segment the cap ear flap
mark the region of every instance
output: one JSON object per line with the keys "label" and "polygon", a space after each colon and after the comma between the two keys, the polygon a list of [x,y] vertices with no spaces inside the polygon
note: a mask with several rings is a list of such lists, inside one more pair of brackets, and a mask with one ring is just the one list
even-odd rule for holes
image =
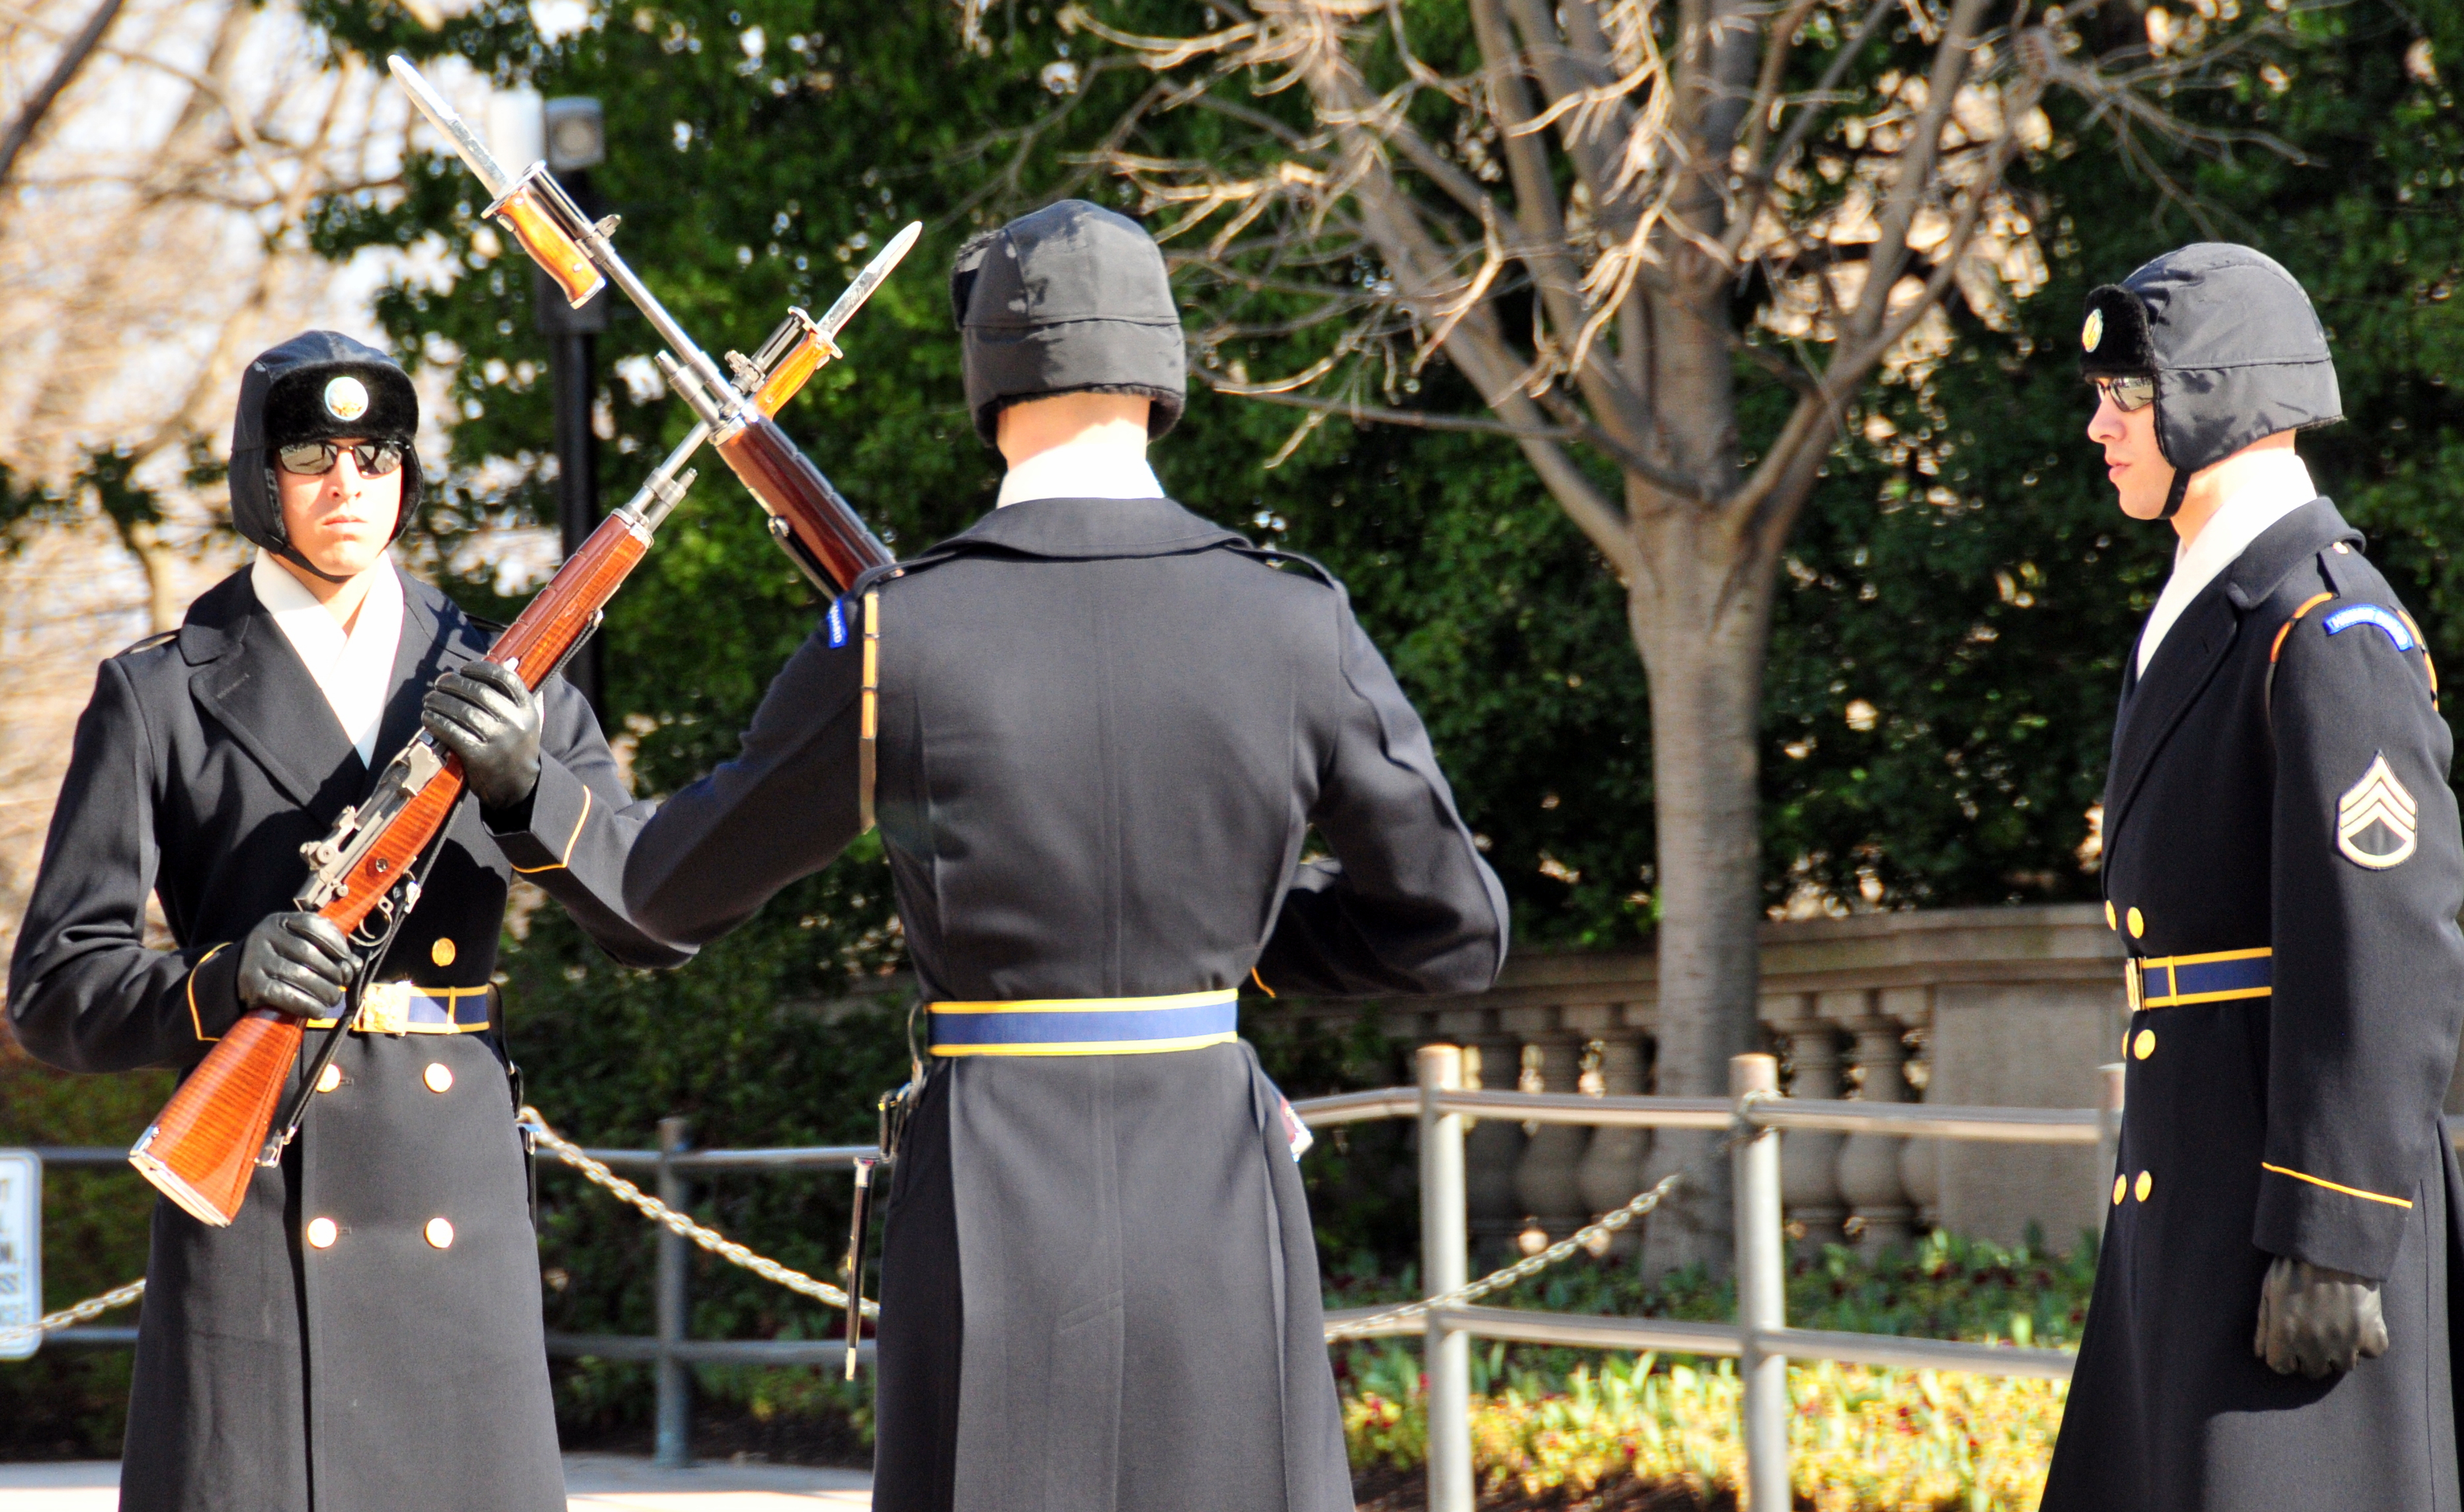
{"label": "cap ear flap", "polygon": [[2103,285],[2090,291],[2081,334],[2081,373],[2087,377],[2123,377],[2154,375],[2157,366],[2145,306],[2136,295],[2122,285]]}
{"label": "cap ear flap", "polygon": [[950,280],[950,291],[954,326],[964,328],[973,289],[983,259],[990,247],[1001,234],[1000,228],[975,235],[963,244],[955,259]]}

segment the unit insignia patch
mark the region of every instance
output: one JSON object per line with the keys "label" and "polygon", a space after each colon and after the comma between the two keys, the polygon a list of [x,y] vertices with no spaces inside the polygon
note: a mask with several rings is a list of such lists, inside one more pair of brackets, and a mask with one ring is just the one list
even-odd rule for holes
{"label": "unit insignia patch", "polygon": [[[2338,848],[2348,859],[2365,868],[2379,870],[2390,869],[2409,859],[2417,846],[2417,803],[2396,776],[2380,751],[2359,781],[2338,800]],[[2365,849],[2363,842],[2366,837],[2376,849]]]}
{"label": "unit insignia patch", "polygon": [[825,617],[829,646],[833,649],[842,649],[848,643],[849,634],[845,598],[833,602]]}
{"label": "unit insignia patch", "polygon": [[2417,649],[2418,643],[2405,620],[2394,611],[2379,605],[2363,603],[2340,609],[2325,616],[2322,622],[2325,634],[2332,636],[2358,625],[2369,625],[2381,629],[2401,653]]}

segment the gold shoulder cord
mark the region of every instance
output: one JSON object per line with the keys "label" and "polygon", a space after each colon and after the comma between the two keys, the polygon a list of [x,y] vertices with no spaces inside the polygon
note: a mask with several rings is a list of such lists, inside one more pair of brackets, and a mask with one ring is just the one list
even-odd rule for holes
{"label": "gold shoulder cord", "polygon": [[870,832],[875,827],[874,799],[877,747],[880,619],[878,589],[868,590],[864,602],[864,627],[859,753],[859,804],[862,832]]}

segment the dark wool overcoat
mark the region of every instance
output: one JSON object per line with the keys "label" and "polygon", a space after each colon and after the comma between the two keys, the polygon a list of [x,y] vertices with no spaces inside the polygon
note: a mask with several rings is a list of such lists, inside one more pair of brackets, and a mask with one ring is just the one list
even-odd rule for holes
{"label": "dark wool overcoat", "polygon": [[[2274,524],[2190,604],[2123,697],[2105,798],[2103,882],[2111,920],[2139,961],[2266,950],[2271,955],[2147,970],[2143,1004],[2128,1019],[2126,1109],[2093,1301],[2042,1505],[2050,1512],[2306,1512],[2334,1507],[2453,1512],[2458,1505],[2452,1328],[2458,1316],[2457,1172],[2439,1112],[2464,1025],[2464,844],[2448,778],[2452,749],[2417,630],[2332,504],[2320,499]],[[2278,1255],[2378,1280],[2391,1347],[2323,1381],[2277,1374],[2252,1353],[2261,1279]]]}
{"label": "dark wool overcoat", "polygon": [[[340,1084],[317,1098],[278,1168],[260,1168],[234,1224],[215,1230],[165,1200],[156,1204],[122,1471],[121,1506],[135,1512],[559,1512],[565,1504],[543,1347],[538,1256],[501,1036],[491,1033],[396,1036],[353,1033],[339,1055]],[[105,661],[83,717],[11,968],[9,1011],[19,1040],[45,1061],[76,1072],[192,1066],[236,1016],[234,943],[267,914],[287,910],[307,871],[299,853],[374,784],[319,687],[241,571],[201,596],[178,630]],[[559,900],[618,959],[651,967],[685,958],[625,922],[620,869],[640,820],[585,701],[559,678],[545,687],[541,771],[525,830],[496,834],[467,799],[378,980],[478,988],[491,982],[509,882],[518,869]],[[374,761],[379,768],[418,731],[422,695],[436,677],[484,652],[492,636],[433,588],[406,578],[403,628]],[[159,899],[171,947],[144,941],[148,894]],[[339,1236],[321,1250],[303,1241],[314,1219],[332,1218]],[[430,1239],[434,1218],[451,1226],[443,1248]]]}
{"label": "dark wool overcoat", "polygon": [[[1481,990],[1492,982],[1507,945],[1505,901],[1457,813],[1424,729],[1331,579],[1295,565],[1285,569],[1168,500],[1017,502],[879,582],[880,708],[877,805],[909,949],[928,1001],[1147,997],[1240,986],[1312,994]],[[892,1180],[884,1249],[874,1506],[884,1512],[1348,1512],[1352,1500],[1309,1215],[1280,1098],[1243,1043],[1162,1054],[938,1059]],[[627,866],[627,898],[638,920],[667,938],[704,941],[743,920],[784,882],[822,866],[858,834],[859,595],[851,595],[774,680],[736,760],[672,798],[646,830]],[[1303,859],[1312,826],[1331,857]]]}

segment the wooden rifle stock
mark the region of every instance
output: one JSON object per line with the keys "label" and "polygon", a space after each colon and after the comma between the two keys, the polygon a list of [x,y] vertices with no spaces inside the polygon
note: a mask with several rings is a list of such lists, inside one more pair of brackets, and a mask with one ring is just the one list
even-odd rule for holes
{"label": "wooden rifle stock", "polygon": [[846,500],[765,412],[748,413],[732,434],[723,431],[715,448],[768,514],[770,531],[818,587],[834,593],[845,592],[863,572],[894,560],[889,550],[867,526]]}
{"label": "wooden rifle stock", "polygon": [[[275,1163],[280,1146],[268,1147],[271,1123],[298,1057],[305,1029],[299,1018],[260,1009],[245,1012],[188,1075],[129,1153],[131,1164],[172,1201],[207,1225],[228,1226],[241,1210],[255,1165]],[[439,751],[424,732],[389,764],[363,816],[349,811],[321,846],[323,857],[297,900],[352,937],[372,914],[407,911],[413,901],[393,897],[447,824],[464,787],[460,758]],[[491,647],[486,658],[513,668],[530,689],[538,689],[595,627],[600,611],[649,549],[651,532],[640,517],[620,510],[605,520]]]}

